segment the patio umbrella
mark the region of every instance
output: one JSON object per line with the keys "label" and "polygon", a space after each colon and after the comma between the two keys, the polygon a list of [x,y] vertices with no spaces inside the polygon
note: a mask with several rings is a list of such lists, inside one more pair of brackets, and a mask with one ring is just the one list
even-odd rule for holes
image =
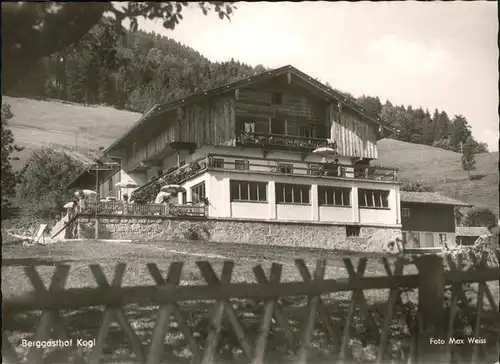
{"label": "patio umbrella", "polygon": [[184,192],[185,190],[184,188],[179,185],[171,184],[173,185],[167,185],[163,186],[160,190],[161,191],[172,193]]}
{"label": "patio umbrella", "polygon": [[115,187],[124,187],[122,188],[134,187],[138,186],[137,183],[136,183],[132,181],[122,181],[115,184]]}
{"label": "patio umbrella", "polygon": [[92,190],[85,189],[82,191],[85,196],[96,196],[97,194],[98,193]]}
{"label": "patio umbrella", "polygon": [[333,155],[337,154],[336,150],[332,148],[328,147],[322,147],[315,149],[313,152],[313,154],[327,155]]}
{"label": "patio umbrella", "polygon": [[74,204],[74,202],[72,201],[67,203],[62,207],[66,209],[70,208],[73,208]]}
{"label": "patio umbrella", "polygon": [[171,193],[163,191],[160,191],[157,195],[154,202],[156,204],[162,203],[165,197],[170,197],[171,195]]}

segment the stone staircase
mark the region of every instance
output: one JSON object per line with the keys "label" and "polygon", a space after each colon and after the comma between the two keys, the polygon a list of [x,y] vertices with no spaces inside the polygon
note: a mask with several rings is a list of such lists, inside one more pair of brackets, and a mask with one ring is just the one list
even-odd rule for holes
{"label": "stone staircase", "polygon": [[[61,230],[67,222],[68,222],[69,217],[67,213],[66,214],[66,215],[59,220],[50,231],[50,240],[54,241],[58,241],[66,239],[66,229]],[[52,237],[57,231],[62,230],[56,235],[57,236]]]}

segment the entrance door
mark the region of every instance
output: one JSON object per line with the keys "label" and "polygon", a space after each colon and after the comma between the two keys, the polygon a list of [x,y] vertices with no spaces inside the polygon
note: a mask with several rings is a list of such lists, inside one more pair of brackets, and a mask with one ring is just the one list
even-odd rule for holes
{"label": "entrance door", "polygon": [[285,120],[276,118],[272,117],[274,118],[271,118],[271,133],[274,134],[282,134],[282,135],[286,134]]}

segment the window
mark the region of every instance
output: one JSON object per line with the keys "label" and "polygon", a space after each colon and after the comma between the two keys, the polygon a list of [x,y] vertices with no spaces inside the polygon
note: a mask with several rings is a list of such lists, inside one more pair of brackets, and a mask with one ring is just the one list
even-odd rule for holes
{"label": "window", "polygon": [[273,93],[271,96],[271,104],[274,105],[281,105],[283,100],[282,99],[282,94],[280,93]]}
{"label": "window", "polygon": [[220,169],[224,168],[224,159],[220,158],[214,158],[213,161],[213,167],[216,168],[220,168]]}
{"label": "window", "polygon": [[402,234],[402,241],[404,246],[406,246],[409,240],[410,240],[409,236],[409,232],[405,231],[403,231]]}
{"label": "window", "polygon": [[358,226],[346,226],[346,237],[359,237],[360,235],[360,227]]}
{"label": "window", "polygon": [[376,208],[388,208],[389,206],[388,201],[389,191],[379,190],[373,190],[359,189],[359,207]]}
{"label": "window", "polygon": [[278,172],[281,173],[287,173],[292,174],[293,172],[293,164],[280,164],[282,163],[278,164]]}
{"label": "window", "polygon": [[202,201],[206,198],[206,195],[205,182],[203,182],[191,187],[192,198],[192,202],[194,203],[198,203]]}
{"label": "window", "polygon": [[249,121],[244,123],[244,129],[245,133],[251,133],[255,132],[255,122],[249,122]]}
{"label": "window", "polygon": [[334,187],[318,186],[318,199],[319,205],[346,206],[350,206],[350,197],[351,189],[349,188]]}
{"label": "window", "polygon": [[185,191],[183,192],[182,193],[182,204],[186,204],[187,202],[187,192]]}
{"label": "window", "polygon": [[279,203],[305,204],[310,204],[310,186],[302,185],[290,184],[286,184],[276,183],[276,202]]}
{"label": "window", "polygon": [[410,208],[402,208],[402,217],[410,217]]}
{"label": "window", "polygon": [[310,138],[313,138],[314,136],[314,132],[313,127],[305,127],[303,126],[299,128],[299,136]]}
{"label": "window", "polygon": [[407,237],[407,243],[409,248],[419,248],[421,247],[420,242],[420,233],[418,232],[409,231]]}
{"label": "window", "polygon": [[258,201],[267,202],[267,183],[263,182],[257,182],[241,181],[231,180],[230,185],[231,201]]}
{"label": "window", "polygon": [[312,164],[310,164],[309,167],[309,174],[312,175],[320,175],[322,174],[320,165]]}
{"label": "window", "polygon": [[108,188],[109,194],[112,194],[113,188],[113,178],[109,178],[108,181]]}
{"label": "window", "polygon": [[235,160],[235,169],[238,170],[249,170],[249,161],[247,160]]}
{"label": "window", "polygon": [[421,247],[426,247],[431,248],[435,246],[434,241],[434,233],[430,232],[424,232],[426,233],[421,233]]}
{"label": "window", "polygon": [[447,234],[440,233],[439,236],[439,242],[442,246],[446,241],[447,243]]}

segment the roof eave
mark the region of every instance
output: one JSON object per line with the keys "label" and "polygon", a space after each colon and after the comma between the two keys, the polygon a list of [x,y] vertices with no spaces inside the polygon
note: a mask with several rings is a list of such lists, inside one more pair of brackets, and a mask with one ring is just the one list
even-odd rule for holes
{"label": "roof eave", "polygon": [[420,204],[437,205],[445,205],[461,207],[471,207],[474,206],[469,204],[463,203],[458,202],[456,203],[446,202],[426,201],[413,201],[401,199],[401,202],[410,203]]}

